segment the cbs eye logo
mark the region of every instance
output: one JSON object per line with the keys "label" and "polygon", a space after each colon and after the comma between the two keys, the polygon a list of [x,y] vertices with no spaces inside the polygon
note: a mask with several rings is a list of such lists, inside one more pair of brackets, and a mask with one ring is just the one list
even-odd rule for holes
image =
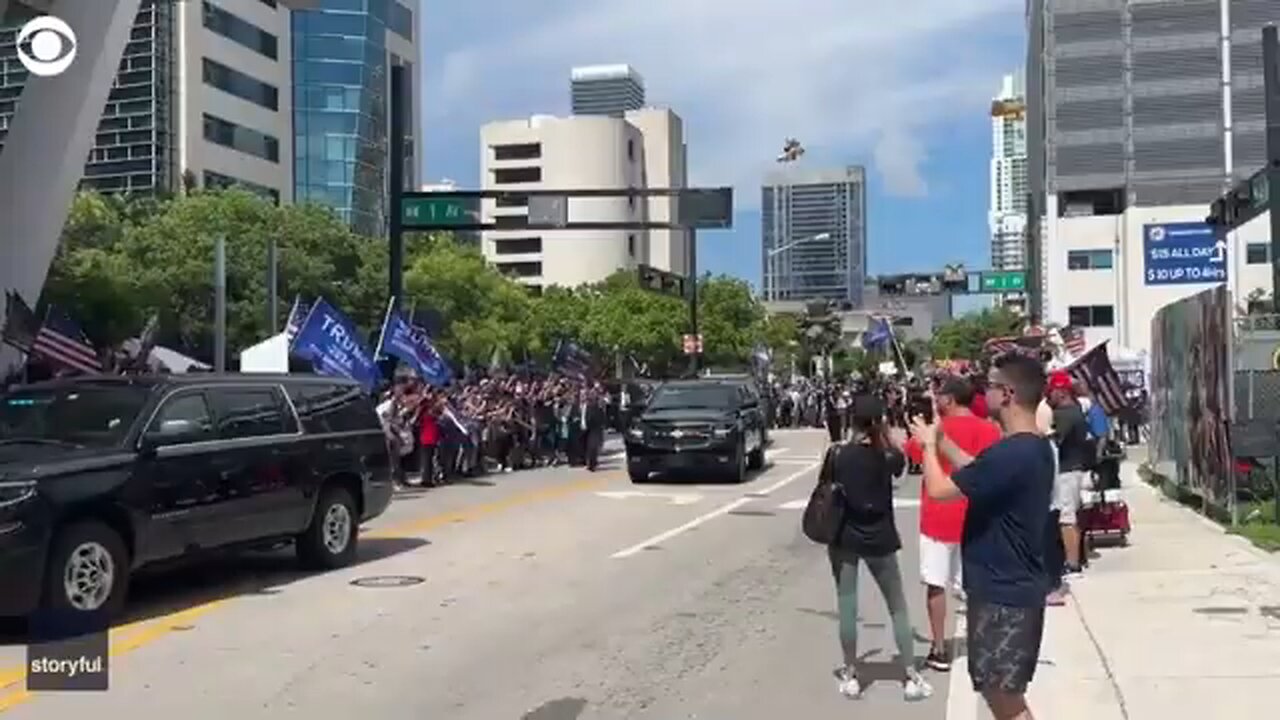
{"label": "cbs eye logo", "polygon": [[17,38],[17,52],[19,61],[29,73],[42,77],[51,77],[59,75],[68,69],[75,58],[77,49],[77,40],[74,32],[68,24],[59,18],[51,16],[42,16],[29,21],[20,28]]}

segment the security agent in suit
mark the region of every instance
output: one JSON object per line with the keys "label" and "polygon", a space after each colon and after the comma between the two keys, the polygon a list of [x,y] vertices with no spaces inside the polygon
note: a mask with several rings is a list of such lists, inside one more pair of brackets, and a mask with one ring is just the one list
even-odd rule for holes
{"label": "security agent in suit", "polygon": [[588,470],[593,471],[597,469],[607,423],[607,414],[597,390],[583,390],[574,413],[578,431],[579,450]]}

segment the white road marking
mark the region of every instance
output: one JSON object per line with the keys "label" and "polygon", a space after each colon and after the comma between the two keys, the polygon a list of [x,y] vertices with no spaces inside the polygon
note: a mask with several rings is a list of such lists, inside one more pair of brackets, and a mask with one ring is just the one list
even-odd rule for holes
{"label": "white road marking", "polygon": [[819,467],[819,463],[815,462],[807,463],[802,469],[797,471],[777,482],[759,491],[747,493],[747,497],[754,498],[766,497],[779,490]]}
{"label": "white road marking", "polygon": [[760,494],[754,494],[734,500],[675,528],[666,531],[611,555],[611,559],[625,559],[665,542],[718,517],[723,516],[759,497],[766,496],[816,469],[818,465],[814,463],[801,470],[790,475],[766,489]]}
{"label": "white road marking", "polygon": [[672,493],[633,491],[609,491],[597,492],[596,495],[607,498],[616,499],[649,498],[659,498],[668,500],[671,505],[689,505],[698,503],[704,496],[694,493]]}
{"label": "white road marking", "polygon": [[766,450],[766,454],[767,458],[773,458],[791,452],[791,448],[780,448],[776,449],[772,449]]}
{"label": "white road marking", "polygon": [[968,656],[957,656],[954,649],[959,643],[959,639],[966,636],[966,618],[963,611],[956,613],[955,627],[952,644],[952,652],[953,662],[950,674],[945,720],[978,720],[979,710],[979,699],[972,686],[967,669]]}
{"label": "white road marking", "polygon": [[[920,500],[912,498],[895,498],[893,502],[894,509],[911,508],[920,507]],[[808,498],[790,501],[779,505],[779,509],[786,510],[800,510],[805,508],[808,503]]]}

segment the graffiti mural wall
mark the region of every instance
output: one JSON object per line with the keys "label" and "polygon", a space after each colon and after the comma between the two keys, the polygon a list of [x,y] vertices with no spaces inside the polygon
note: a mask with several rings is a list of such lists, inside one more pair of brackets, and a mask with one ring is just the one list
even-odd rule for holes
{"label": "graffiti mural wall", "polygon": [[1231,329],[1229,314],[1231,306],[1226,287],[1219,286],[1164,306],[1158,311],[1152,323],[1151,384],[1152,419],[1150,441],[1150,458],[1156,470],[1188,490],[1215,505],[1227,506],[1232,484],[1232,466],[1227,431],[1230,410],[1229,389]]}

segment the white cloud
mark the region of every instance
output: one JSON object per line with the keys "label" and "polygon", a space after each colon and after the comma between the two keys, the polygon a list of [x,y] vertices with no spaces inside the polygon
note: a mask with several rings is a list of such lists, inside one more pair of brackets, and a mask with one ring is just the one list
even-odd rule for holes
{"label": "white cloud", "polygon": [[[428,113],[439,122],[473,128],[492,118],[567,110],[569,67],[580,64],[629,63],[644,75],[650,102],[671,107],[685,118],[693,182],[741,187],[739,206],[749,207],[758,201],[758,183],[785,137],[798,137],[811,149],[805,163],[831,165],[869,160],[878,180],[895,193],[917,197],[927,192],[928,139],[957,116],[981,116],[1002,75],[1018,60],[1019,48],[1010,41],[1021,25],[1022,0],[619,0],[476,0],[485,7],[466,43],[451,50],[437,67],[428,66]],[[428,8],[427,25],[437,22]]]}

